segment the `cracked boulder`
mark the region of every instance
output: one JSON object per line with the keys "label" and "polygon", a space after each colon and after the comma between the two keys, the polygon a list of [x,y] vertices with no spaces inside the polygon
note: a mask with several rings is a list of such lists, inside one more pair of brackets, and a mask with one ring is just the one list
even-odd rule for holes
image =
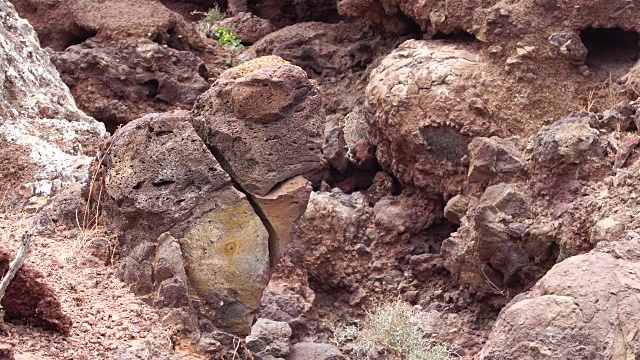
{"label": "cracked boulder", "polygon": [[130,123],[116,132],[104,165],[104,221],[118,237],[124,260],[119,273],[135,292],[157,306],[192,309],[190,314],[197,314],[201,329],[216,327],[240,334],[247,334],[259,305],[262,292],[268,281],[269,263],[268,232],[245,195],[234,188],[231,179],[202,142],[193,129],[186,110],[162,114],[151,114]]}
{"label": "cracked boulder", "polygon": [[640,330],[640,288],[637,275],[640,271],[640,240],[606,242],[601,243],[590,253],[569,258],[553,267],[535,286],[531,291],[515,297],[502,311],[480,355],[480,359],[487,360],[527,359],[636,359],[640,354],[640,340],[637,335]]}
{"label": "cracked boulder", "polygon": [[207,145],[219,159],[225,169],[244,190],[256,196],[265,196],[280,183],[300,175],[310,176],[322,167],[322,140],[321,125],[324,120],[320,95],[316,86],[302,69],[276,56],[265,56],[228,70],[220,76],[210,90],[199,98],[192,112],[194,128]]}

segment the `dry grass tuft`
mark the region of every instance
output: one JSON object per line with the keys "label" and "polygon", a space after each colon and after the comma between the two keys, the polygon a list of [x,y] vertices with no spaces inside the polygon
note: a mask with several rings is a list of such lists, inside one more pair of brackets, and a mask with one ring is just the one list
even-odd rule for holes
{"label": "dry grass tuft", "polygon": [[408,304],[400,300],[376,306],[372,311],[368,312],[361,328],[353,326],[348,326],[333,328],[334,341],[337,346],[343,346],[350,342],[350,346],[358,358],[369,358],[376,349],[382,348],[390,354],[399,358],[409,360],[444,360],[453,359],[456,355],[448,346],[435,343],[425,338],[425,333],[418,325],[413,314],[413,308]]}

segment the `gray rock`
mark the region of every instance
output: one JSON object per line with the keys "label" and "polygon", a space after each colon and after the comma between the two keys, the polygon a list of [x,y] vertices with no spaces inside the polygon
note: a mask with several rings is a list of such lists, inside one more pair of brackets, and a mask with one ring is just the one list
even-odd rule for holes
{"label": "gray rock", "polygon": [[459,225],[461,222],[461,218],[466,215],[467,211],[469,207],[469,198],[465,196],[461,195],[456,195],[448,201],[444,209],[444,217],[452,223]]}
{"label": "gray rock", "polygon": [[564,57],[576,65],[581,65],[585,63],[588,54],[588,50],[582,42],[578,34],[570,32],[564,32],[562,33],[553,33],[548,39],[549,43]]}
{"label": "gray rock", "polygon": [[257,355],[262,357],[266,356],[283,357],[289,354],[290,350],[290,338],[292,334],[292,330],[288,323],[274,321],[267,319],[261,318],[252,326],[251,333],[246,339],[246,344],[249,350]]}
{"label": "gray rock", "polygon": [[351,162],[347,156],[348,151],[346,142],[344,136],[344,132],[342,127],[332,122],[325,124],[325,138],[324,143],[322,146],[322,150],[324,157],[330,165],[340,173],[344,173],[351,166]]}
{"label": "gray rock", "polygon": [[523,159],[523,142],[521,138],[517,137],[512,137],[507,139],[503,139],[495,137],[490,138],[478,137],[473,140],[469,145],[469,151],[470,163],[468,175],[468,180],[474,182],[482,182],[490,179],[499,174],[508,173],[513,173],[519,171],[525,167],[525,163]]}
{"label": "gray rock", "polygon": [[314,343],[299,343],[292,346],[289,356],[285,359],[290,360],[345,360],[348,358],[342,354],[337,347],[328,344]]}
{"label": "gray rock", "polygon": [[618,241],[624,236],[624,232],[625,228],[624,224],[611,217],[607,217],[598,221],[591,229],[590,242],[595,245],[602,241]]}
{"label": "gray rock", "polygon": [[563,164],[576,164],[585,163],[589,157],[602,155],[601,143],[598,137],[598,131],[589,125],[598,119],[592,114],[580,114],[576,116],[563,119],[553,124],[544,127],[537,133],[533,150],[533,159],[542,166],[549,168],[556,168]]}

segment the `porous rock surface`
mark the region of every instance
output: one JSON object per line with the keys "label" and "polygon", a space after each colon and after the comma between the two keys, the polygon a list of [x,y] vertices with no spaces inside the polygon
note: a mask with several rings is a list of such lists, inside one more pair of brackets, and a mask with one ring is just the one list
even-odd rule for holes
{"label": "porous rock surface", "polygon": [[253,58],[268,55],[276,55],[304,69],[310,78],[318,80],[324,108],[327,115],[337,114],[344,117],[357,106],[361,106],[364,101],[364,89],[368,81],[369,74],[376,65],[376,59],[387,54],[396,45],[397,39],[387,35],[374,32],[362,21],[344,21],[337,23],[309,22],[298,23],[285,27],[266,36],[247,49],[245,54]]}
{"label": "porous rock surface", "polygon": [[[468,155],[467,146],[474,135],[488,132],[490,125],[482,113],[470,106],[473,101],[480,107],[484,106],[479,97],[487,76],[491,76],[491,68],[471,49],[465,46],[440,43],[430,44],[413,40],[406,42],[383,60],[379,67],[374,70],[366,90],[366,111],[373,115],[368,118],[373,143],[377,146],[377,157],[381,165],[404,184],[423,189],[427,192],[449,194],[459,189],[466,173],[466,167],[463,159]],[[470,86],[470,81],[477,85]]]}
{"label": "porous rock surface", "polygon": [[188,112],[179,111],[165,114],[151,114],[135,121],[119,130],[112,139],[113,143],[105,161],[104,190],[105,194],[104,213],[109,227],[119,235],[121,251],[125,258],[119,273],[138,295],[150,295],[148,300],[164,307],[195,307],[200,320],[232,332],[247,333],[259,304],[261,294],[268,281],[269,259],[267,230],[245,196],[232,186],[231,180],[192,129]]}
{"label": "porous rock surface", "polygon": [[322,164],[321,145],[321,125],[324,119],[321,109],[321,100],[316,85],[308,79],[306,73],[300,68],[276,56],[265,56],[228,70],[217,79],[212,88],[200,97],[193,110],[193,126],[203,140],[221,160],[225,168],[246,192],[259,196],[265,196],[278,184],[299,175],[309,175],[318,171]]}
{"label": "porous rock surface", "polygon": [[261,318],[252,326],[251,333],[246,339],[247,346],[252,352],[258,356],[263,357],[271,356],[277,358],[282,358],[288,355],[290,350],[291,327],[285,322],[279,322]]}
{"label": "porous rock surface", "polygon": [[640,345],[636,336],[639,321],[638,316],[638,277],[640,254],[638,250],[640,244],[639,238],[630,240],[618,239],[618,241],[601,244],[588,254],[572,257],[556,265],[528,292],[516,297],[503,309],[485,346],[480,355],[480,359],[511,359],[515,358],[546,359],[586,358],[591,359],[634,359],[640,352]]}
{"label": "porous rock surface", "polygon": [[87,167],[97,150],[100,141],[106,134],[103,126],[78,109],[67,87],[61,80],[47,53],[41,49],[34,31],[28,22],[19,17],[11,3],[2,0],[0,4],[0,60],[2,67],[0,74],[0,170],[1,177],[0,190],[4,195],[4,207],[9,208],[13,205],[22,205],[29,200],[27,205],[38,207],[42,205],[42,201],[74,182],[84,182],[87,178]]}

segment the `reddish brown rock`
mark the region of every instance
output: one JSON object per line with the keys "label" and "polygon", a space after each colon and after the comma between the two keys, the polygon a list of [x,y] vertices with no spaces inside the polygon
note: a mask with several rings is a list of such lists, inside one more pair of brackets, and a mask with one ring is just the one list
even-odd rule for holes
{"label": "reddish brown rock", "polygon": [[133,120],[147,113],[190,108],[195,101],[196,97],[208,89],[209,76],[215,76],[223,71],[234,57],[232,50],[215,41],[202,38],[182,16],[170,10],[159,1],[145,0],[132,2],[120,0],[101,2],[86,0],[76,0],[60,2],[46,0],[24,1],[16,1],[17,10],[32,23],[38,32],[42,45],[53,49],[51,56],[65,83],[69,86],[81,109],[106,124],[112,132],[119,125]]}
{"label": "reddish brown rock", "polygon": [[[374,61],[379,57],[383,56],[397,46],[396,39],[388,34],[381,34],[372,30],[362,21],[344,21],[337,23],[311,22],[299,23],[283,28],[266,36],[247,49],[245,53],[254,58],[267,55],[276,55],[304,69],[310,78],[318,80],[323,100],[323,106],[327,115],[336,114],[343,116],[362,105],[364,94],[370,71],[378,64]],[[349,145],[356,145],[347,138],[347,129],[345,129],[345,137]]]}
{"label": "reddish brown rock", "polygon": [[640,294],[636,274],[640,269],[638,247],[638,238],[634,240],[602,243],[593,251],[588,254],[572,257],[556,265],[539,281],[531,291],[515,298],[503,309],[479,358],[489,360],[504,360],[517,358],[558,360],[574,358],[633,359],[640,353],[640,342],[635,336],[640,322],[640,305],[637,299]]}
{"label": "reddish brown rock", "polygon": [[518,137],[503,139],[495,137],[490,138],[478,137],[473,140],[469,145],[469,152],[470,162],[468,176],[468,180],[472,182],[482,182],[493,178],[499,174],[510,173],[515,173],[525,168],[525,163],[523,159],[524,141]]}
{"label": "reddish brown rock", "polygon": [[269,56],[256,59],[229,70],[220,76],[212,88],[199,98],[192,112],[194,127],[203,140],[221,160],[225,169],[245,191],[258,196],[265,196],[278,184],[299,175],[309,174],[318,170],[322,164],[320,128],[324,118],[321,108],[321,100],[317,87],[308,78],[303,70],[276,56]]}
{"label": "reddish brown rock", "polygon": [[255,200],[270,226],[270,248],[269,250],[272,266],[275,265],[284,254],[289,243],[292,239],[297,228],[300,219],[305,212],[310,195],[312,191],[311,184],[300,175],[295,178],[288,180],[280,185],[265,196],[255,196]]}
{"label": "reddish brown rock", "polygon": [[[72,322],[68,316],[63,313],[59,299],[53,290],[44,282],[40,273],[24,264],[10,284],[5,295],[2,300],[2,306],[5,311],[5,317],[7,320],[14,319],[23,319],[35,325],[68,334],[72,326]],[[0,273],[5,274],[9,267],[10,262],[13,261],[13,256],[0,248]]]}

